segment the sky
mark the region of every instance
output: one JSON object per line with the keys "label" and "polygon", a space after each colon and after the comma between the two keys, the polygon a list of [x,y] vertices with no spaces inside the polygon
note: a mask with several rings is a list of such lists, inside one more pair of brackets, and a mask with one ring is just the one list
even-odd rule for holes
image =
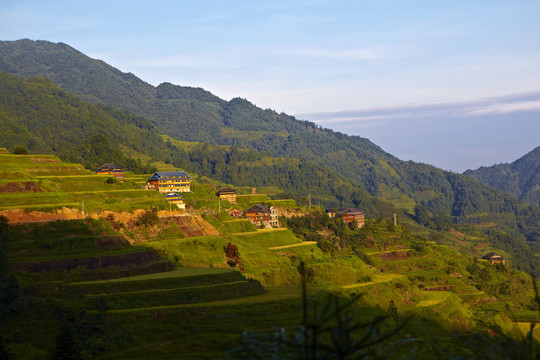
{"label": "sky", "polygon": [[345,1],[336,0],[234,1],[213,0],[145,1],[60,1],[0,0],[0,40],[15,40],[25,38],[65,43],[93,58],[100,59],[124,72],[130,72],[152,85],[168,82],[179,85],[201,87],[224,99],[243,97],[260,107],[287,113],[348,134],[366,137],[399,158],[424,162],[455,171],[513,161],[540,145],[540,127],[540,0],[467,0],[441,1],[367,0]]}

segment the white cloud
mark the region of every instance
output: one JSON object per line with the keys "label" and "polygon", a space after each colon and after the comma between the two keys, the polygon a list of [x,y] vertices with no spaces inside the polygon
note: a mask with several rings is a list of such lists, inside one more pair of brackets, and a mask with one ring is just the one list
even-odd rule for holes
{"label": "white cloud", "polygon": [[535,110],[540,110],[540,100],[537,101],[532,101],[513,103],[494,104],[494,105],[473,110],[469,112],[469,115],[484,115],[503,114],[515,112]]}

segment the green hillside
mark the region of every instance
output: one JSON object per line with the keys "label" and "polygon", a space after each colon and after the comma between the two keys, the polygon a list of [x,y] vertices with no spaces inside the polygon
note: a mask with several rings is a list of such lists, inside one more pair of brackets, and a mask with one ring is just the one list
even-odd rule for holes
{"label": "green hillside", "polygon": [[[446,350],[440,359],[448,359],[460,355],[470,358],[476,349],[465,339],[472,334],[497,347],[496,354],[504,354],[505,338],[487,337],[487,328],[497,329],[511,335],[512,318],[528,321],[534,307],[529,278],[522,273],[465,256],[445,246],[438,246],[404,224],[392,227],[387,219],[369,220],[363,229],[355,230],[315,213],[303,219],[321,226],[321,237],[317,242],[303,241],[302,237],[309,236],[295,225],[301,218],[291,219],[290,229],[252,230],[234,233],[222,225],[219,235],[148,241],[136,246],[121,241],[111,242],[111,237],[121,238],[124,229],[115,230],[106,219],[65,221],[37,224],[2,226],[3,246],[11,272],[0,276],[4,292],[1,329],[9,350],[19,358],[45,359],[52,348],[63,344],[59,340],[67,326],[84,359],[221,358],[225,351],[242,345],[243,332],[271,335],[283,328],[293,338],[302,322],[302,299],[299,287],[301,262],[306,266],[309,306],[313,309],[324,304],[329,293],[344,299],[360,296],[343,314],[366,323],[377,320],[379,332],[387,332],[413,314],[406,327],[379,346],[380,350],[395,351],[395,342],[406,337],[429,342]],[[415,353],[415,358],[433,358],[437,352],[433,347],[400,347],[403,355]],[[225,249],[230,242],[238,248],[237,263],[231,268]],[[228,223],[227,213],[204,216],[208,221]],[[168,220],[162,217],[153,229],[163,227]],[[259,344],[258,351],[272,351]],[[336,241],[335,245],[325,246],[325,241]],[[380,359],[392,358],[380,353]],[[451,234],[439,235],[452,238]]]}
{"label": "green hillside", "polygon": [[467,170],[465,174],[473,177],[486,184],[533,204],[540,205],[540,146],[533,150],[519,159],[509,164],[500,164],[489,167],[484,167],[474,170]]}
{"label": "green hillside", "polygon": [[231,146],[211,146],[207,144],[183,142],[159,135],[154,126],[142,118],[124,111],[119,111],[103,105],[94,105],[62,91],[44,78],[26,80],[7,74],[0,74],[0,128],[6,136],[0,139],[0,144],[10,149],[22,145],[32,153],[47,153],[56,155],[65,161],[78,162],[93,170],[105,163],[114,163],[137,173],[147,173],[168,166],[173,166],[230,184],[260,187],[277,186],[287,192],[287,197],[302,198],[314,193],[314,201],[340,206],[361,206],[371,213],[384,211],[391,212],[389,205],[375,199],[364,190],[356,187],[350,180],[321,164],[297,159],[275,158],[255,150],[246,150]]}
{"label": "green hillside", "polygon": [[[192,192],[184,194],[189,208],[181,213],[161,212],[158,217],[150,208],[169,209],[161,193],[137,188],[142,177],[128,173],[124,183],[107,183],[107,177],[95,175],[79,165],[62,162],[54,156],[0,154],[0,203],[15,202],[9,209],[27,209],[30,203],[45,214],[43,199],[53,209],[65,207],[64,201],[88,203],[87,218],[15,224],[0,215],[0,331],[4,347],[17,358],[48,359],[55,349],[67,347],[68,340],[74,342],[83,359],[178,359],[222,358],[227,350],[248,351],[245,332],[255,339],[282,331],[294,341],[303,322],[304,299],[308,305],[310,327],[325,319],[321,316],[337,305],[353,300],[340,321],[361,321],[359,338],[369,333],[370,340],[393,330],[397,332],[378,346],[380,359],[390,359],[398,341],[417,339],[397,348],[401,356],[424,358],[472,357],[477,347],[466,340],[473,336],[503,358],[509,358],[504,349],[528,349],[513,331],[513,320],[523,322],[538,320],[529,276],[511,268],[524,260],[494,243],[482,227],[469,225],[441,231],[420,225],[401,214],[396,225],[387,217],[369,217],[361,229],[346,224],[339,218],[329,219],[320,207],[303,208],[292,217],[280,217],[281,228],[259,229],[244,218],[233,218],[229,213],[261,202],[291,211],[299,206],[292,199],[272,199],[272,195],[284,193],[277,186],[257,188],[257,194],[249,193],[250,188],[239,188],[239,204],[216,200],[215,189],[226,185],[193,173]],[[480,258],[490,250],[504,254],[508,265],[496,265]],[[267,359],[276,348],[257,341],[256,351]],[[300,288],[303,273],[308,290],[305,299]],[[132,212],[129,218],[121,218],[120,210]],[[115,211],[89,218],[102,210]],[[499,331],[510,337],[489,336]],[[421,341],[435,345],[416,347]]]}
{"label": "green hillside", "polygon": [[[343,180],[324,182],[319,189],[329,189],[319,201],[330,206],[353,206],[369,207],[370,200],[364,195],[354,192],[366,192],[376,197],[385,199],[411,213],[416,203],[424,204],[433,215],[444,214],[452,216],[457,223],[494,221],[501,226],[510,226],[512,236],[525,236],[530,243],[538,241],[538,208],[524,205],[509,196],[491,189],[467,177],[447,172],[428,165],[402,161],[387,153],[366,139],[356,136],[348,136],[284,114],[258,108],[245,99],[222,100],[202,89],[177,86],[167,83],[154,87],[129,74],[124,74],[101,61],[92,59],[65,44],[42,41],[21,40],[0,42],[0,70],[25,77],[45,76],[64,90],[96,103],[101,103],[127,110],[144,117],[154,124],[159,131],[175,139],[248,148],[285,160],[290,167],[298,158],[311,164],[300,172],[312,179],[319,179],[321,172],[339,174]],[[248,167],[237,167],[229,173],[225,172],[228,159],[215,160],[204,163],[205,151],[195,149],[195,157],[202,165],[195,165],[193,171],[236,185],[248,185],[241,176]],[[292,176],[279,184],[295,182],[298,177],[285,167],[278,170]],[[167,160],[185,166],[188,157],[182,155],[178,160],[172,154]],[[310,185],[304,183],[291,185],[297,191]],[[350,184],[341,189],[339,184],[344,182]],[[266,177],[249,176],[260,181]],[[303,190],[301,196],[310,195]],[[270,182],[261,185],[277,185]],[[272,181],[283,179],[282,175]],[[532,226],[528,219],[534,219]],[[280,174],[277,170],[270,174]]]}

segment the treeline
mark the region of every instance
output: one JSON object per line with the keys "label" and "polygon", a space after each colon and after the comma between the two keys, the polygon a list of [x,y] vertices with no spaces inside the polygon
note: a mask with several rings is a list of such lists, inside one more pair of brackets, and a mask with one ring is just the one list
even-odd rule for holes
{"label": "treeline", "polygon": [[187,149],[178,149],[171,162],[176,166],[198,174],[236,185],[263,186],[278,186],[283,189],[286,194],[307,205],[304,200],[310,194],[312,203],[328,206],[348,207],[352,206],[360,208],[372,215],[384,213],[390,214],[395,211],[387,202],[374,198],[365,190],[356,186],[337,173],[321,165],[303,160],[293,159],[273,158],[254,150],[242,150],[235,147],[219,147],[203,144]]}
{"label": "treeline", "polygon": [[534,204],[540,205],[540,146],[539,146],[521,158],[509,164],[500,164],[487,167],[482,167],[478,169],[465,171],[465,174],[472,176],[482,182],[507,193]]}
{"label": "treeline", "polygon": [[120,147],[125,146],[157,158],[166,147],[153,125],[143,118],[124,111],[120,111],[104,105],[93,105],[61,90],[52,84],[48,79],[40,78],[25,80],[11,75],[0,73],[0,130],[3,135],[1,145],[11,150],[17,146],[25,146],[30,153],[43,154],[55,154],[65,161],[82,163],[86,167],[93,170],[105,163],[115,163],[134,173],[147,173],[155,170],[155,167],[126,156],[121,152]]}

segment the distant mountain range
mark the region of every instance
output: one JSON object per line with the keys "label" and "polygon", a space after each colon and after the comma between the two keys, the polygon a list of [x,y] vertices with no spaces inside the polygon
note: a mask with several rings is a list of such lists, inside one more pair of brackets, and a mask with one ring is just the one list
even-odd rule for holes
{"label": "distant mountain range", "polygon": [[[250,181],[273,183],[297,194],[310,195],[316,201],[330,206],[342,203],[369,207],[378,198],[386,200],[395,206],[412,212],[416,204],[423,204],[433,215],[444,214],[457,223],[471,223],[496,222],[505,228],[507,233],[540,243],[540,207],[523,203],[514,197],[489,187],[471,177],[445,171],[429,165],[400,160],[366,139],[321,128],[314,123],[298,120],[286,114],[258,108],[245,99],[237,98],[225,101],[200,88],[183,87],[165,83],[155,87],[144,82],[132,74],[125,74],[101,61],[92,59],[65,44],[42,41],[20,40],[0,42],[0,71],[26,78],[45,77],[66,92],[93,103],[110,124],[118,123],[116,132],[128,131],[125,135],[116,134],[111,144],[128,156],[127,147],[138,152],[147,152],[141,140],[134,140],[137,145],[136,149],[130,143],[131,131],[138,127],[142,136],[149,137],[145,146],[154,146],[148,154],[157,159],[174,162],[184,167],[232,184]],[[173,139],[250,149],[251,153],[207,147],[186,149],[155,139],[158,133],[167,134]],[[23,144],[33,151],[39,151],[39,126],[50,126],[35,120],[30,132],[23,115],[17,123],[10,125],[10,131],[15,134],[25,128],[34,140]],[[95,115],[89,115],[87,122],[81,122],[80,126],[96,136],[112,130],[98,127],[104,122],[94,120]],[[43,104],[34,109],[31,100],[21,100],[28,104],[26,115],[46,110],[47,96],[41,96]],[[62,147],[50,145],[72,136],[61,133],[48,139],[49,150],[58,153]],[[0,119],[9,125],[12,109],[0,113]],[[49,88],[55,94],[50,100],[71,96]],[[78,147],[78,154],[91,156],[91,150]],[[85,103],[80,106],[69,106],[71,112],[75,108],[92,108]],[[31,87],[39,89],[41,80],[37,79]],[[92,138],[84,137],[83,144],[92,143]],[[6,90],[5,100],[13,90]],[[5,102],[0,110],[9,108]],[[14,83],[8,78],[4,78],[6,83]],[[263,160],[263,156],[270,156],[270,160]]]}
{"label": "distant mountain range", "polygon": [[500,164],[487,167],[481,167],[475,170],[467,170],[464,174],[474,177],[482,182],[500,190],[513,195],[525,201],[540,205],[540,146],[519,159],[509,164]]}

